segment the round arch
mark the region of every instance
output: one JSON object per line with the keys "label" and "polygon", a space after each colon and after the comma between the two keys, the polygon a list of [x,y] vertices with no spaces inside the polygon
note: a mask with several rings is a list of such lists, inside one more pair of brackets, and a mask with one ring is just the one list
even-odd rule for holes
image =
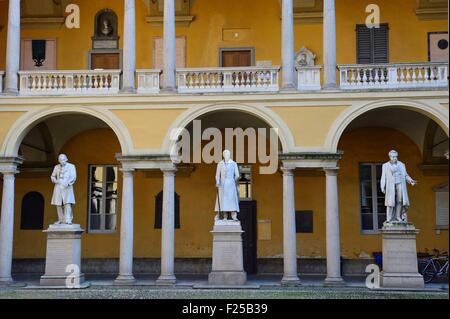
{"label": "round arch", "polygon": [[287,153],[294,149],[295,144],[294,139],[290,130],[284,121],[273,111],[264,107],[232,103],[219,103],[221,104],[206,105],[206,106],[191,108],[179,116],[172,124],[164,139],[162,149],[164,153],[169,153],[174,141],[171,137],[177,137],[181,134],[182,130],[188,126],[191,122],[205,114],[220,111],[230,111],[243,112],[254,116],[265,122],[272,128],[278,128],[278,136],[284,153]]}
{"label": "round arch", "polygon": [[67,107],[69,108],[60,107],[56,108],[52,107],[50,108],[42,109],[28,112],[18,119],[11,128],[8,133],[0,150],[0,154],[6,157],[16,157],[18,154],[19,148],[23,140],[30,130],[39,123],[51,117],[68,114],[82,114],[92,116],[102,121],[110,127],[114,132],[120,143],[122,154],[129,154],[133,148],[133,145],[131,137],[125,125],[118,118],[108,111],[95,109],[84,107]]}
{"label": "round arch", "polygon": [[406,109],[420,113],[435,121],[445,132],[449,136],[449,118],[445,109],[439,105],[430,105],[420,102],[408,100],[385,100],[383,101],[379,101],[366,104],[359,104],[351,107],[343,112],[334,122],[327,136],[325,147],[332,152],[337,152],[338,144],[343,133],[350,123],[360,116],[368,112],[376,109],[393,107]]}

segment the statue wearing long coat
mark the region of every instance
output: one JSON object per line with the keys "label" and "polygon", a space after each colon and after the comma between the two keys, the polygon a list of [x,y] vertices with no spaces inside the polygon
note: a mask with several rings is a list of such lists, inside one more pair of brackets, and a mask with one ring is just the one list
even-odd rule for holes
{"label": "statue wearing long coat", "polygon": [[67,163],[63,166],[60,164],[56,165],[51,176],[51,179],[54,184],[54,189],[51,204],[57,206],[63,206],[66,204],[75,204],[75,198],[73,189],[73,185],[76,180],[76,169],[74,164]]}
{"label": "statue wearing long coat", "polygon": [[[395,179],[392,173],[390,161],[382,165],[382,174],[380,182],[380,186],[383,191],[385,188],[385,206],[390,207],[396,207],[395,198]],[[408,175],[404,163],[397,161],[398,170],[401,176],[402,202],[402,206],[409,207],[409,201],[406,182],[413,179]]]}
{"label": "statue wearing long coat", "polygon": [[218,199],[216,197],[215,212],[239,212],[239,191],[237,182],[240,176],[238,166],[232,159],[227,162],[223,160],[217,165],[216,176],[216,185],[218,185],[218,193],[220,200],[220,208]]}

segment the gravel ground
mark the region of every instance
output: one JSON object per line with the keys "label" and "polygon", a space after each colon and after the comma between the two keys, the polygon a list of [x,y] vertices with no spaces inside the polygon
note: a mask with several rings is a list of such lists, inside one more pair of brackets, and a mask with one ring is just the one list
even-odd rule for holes
{"label": "gravel ground", "polygon": [[141,287],[127,288],[107,287],[91,287],[87,289],[75,290],[50,290],[15,288],[6,288],[0,289],[0,299],[449,299],[448,291],[436,292],[409,292],[387,291],[371,291],[366,289],[344,288],[337,289],[321,288],[272,289],[246,290],[226,290],[204,289],[160,289]]}

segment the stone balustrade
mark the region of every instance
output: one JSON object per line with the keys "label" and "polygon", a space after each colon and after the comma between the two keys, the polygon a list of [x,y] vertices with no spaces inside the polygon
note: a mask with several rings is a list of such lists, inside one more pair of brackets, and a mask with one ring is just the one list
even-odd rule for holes
{"label": "stone balustrade", "polygon": [[3,91],[3,78],[5,73],[4,71],[0,71],[0,95]]}
{"label": "stone balustrade", "polygon": [[136,71],[138,87],[137,85],[137,93],[142,94],[156,94],[160,92],[160,75],[162,71],[161,69],[141,69]]}
{"label": "stone balustrade", "polygon": [[20,95],[85,95],[108,94],[115,94],[119,93],[120,83],[120,78],[121,70],[82,70],[76,71],[72,70],[54,71],[36,71],[19,71],[20,81]]}
{"label": "stone balustrade", "polygon": [[242,67],[220,68],[185,68],[176,70],[178,87],[178,93],[210,93],[231,92],[235,93],[242,92],[275,92],[279,91],[279,86],[278,81],[280,68],[277,66],[269,67]]}
{"label": "stone balustrade", "polygon": [[344,90],[388,89],[417,88],[436,88],[448,86],[448,63],[424,62],[426,63],[395,63],[395,64],[339,65],[338,67],[340,75],[340,88]]}
{"label": "stone balustrade", "polygon": [[300,91],[321,90],[321,72],[322,66],[302,66],[296,68],[297,74],[297,89]]}

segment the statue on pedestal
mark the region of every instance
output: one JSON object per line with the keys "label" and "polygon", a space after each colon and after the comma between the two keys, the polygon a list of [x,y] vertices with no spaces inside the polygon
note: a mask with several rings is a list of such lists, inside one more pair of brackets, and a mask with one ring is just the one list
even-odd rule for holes
{"label": "statue on pedestal", "polygon": [[[216,179],[217,195],[215,207],[216,216],[215,217],[215,221],[222,219],[227,219],[231,216],[234,221],[238,221],[237,214],[239,211],[239,194],[238,181],[240,176],[237,163],[230,158],[231,154],[229,150],[223,150],[223,160],[218,163],[216,173]],[[223,213],[227,213],[227,217],[221,216]]]}
{"label": "statue on pedestal", "polygon": [[57,207],[58,221],[54,224],[66,224],[71,225],[73,218],[72,207],[75,203],[75,198],[73,189],[73,185],[76,180],[76,170],[75,165],[68,163],[68,157],[64,154],[60,154],[58,157],[59,164],[55,166],[50,180],[55,184],[51,204]]}
{"label": "statue on pedestal", "polygon": [[381,191],[385,194],[385,205],[387,209],[387,218],[386,222],[388,225],[396,222],[399,223],[408,223],[407,212],[409,205],[409,200],[407,190],[407,183],[413,186],[418,183],[410,177],[407,172],[404,163],[398,161],[398,152],[392,149],[389,153],[390,161],[382,165],[382,174],[380,182]]}

